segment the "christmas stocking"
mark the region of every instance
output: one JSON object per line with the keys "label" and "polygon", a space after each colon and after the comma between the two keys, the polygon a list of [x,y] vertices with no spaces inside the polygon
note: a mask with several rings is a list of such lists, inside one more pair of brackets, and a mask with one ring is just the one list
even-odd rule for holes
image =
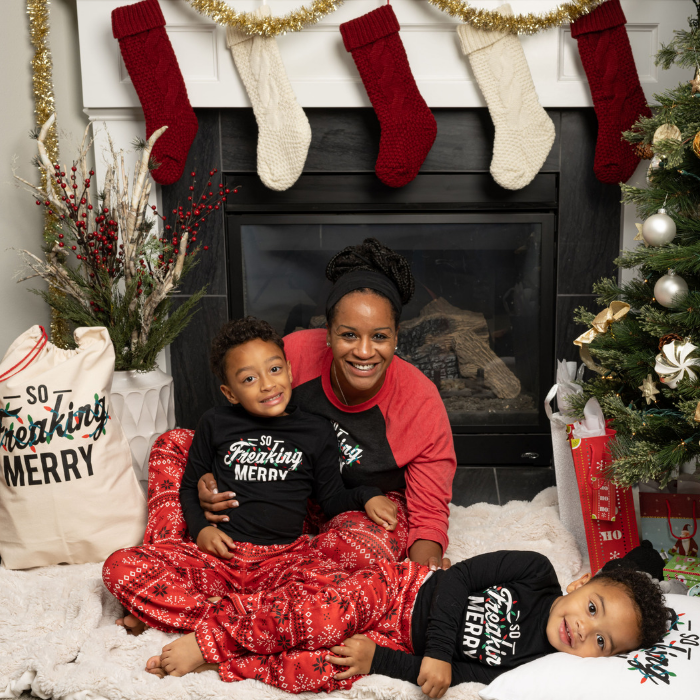
{"label": "christmas stocking", "polygon": [[595,176],[602,182],[612,184],[628,181],[641,159],[634,153],[633,145],[621,140],[622,131],[631,129],[640,116],[652,117],[640,84],[625,26],[626,19],[618,0],[608,0],[591,12],[571,24],[571,35],[577,39],[579,52],[588,80],[599,126],[594,163]]}
{"label": "christmas stocking", "polygon": [[[257,157],[258,173],[264,185],[273,190],[283,191],[291,187],[298,179],[303,169],[311,140],[311,130],[307,117],[297,101],[289,81],[274,37],[251,36],[229,27],[227,31],[227,44],[231,50],[235,64],[252,104],[259,130]],[[269,6],[263,6],[255,10],[259,18],[270,16],[271,12]]]}
{"label": "christmas stocking", "polygon": [[[457,28],[463,52],[469,57],[470,65],[486,101],[495,127],[495,136],[493,154],[490,171],[494,179],[501,187],[512,190],[518,190],[530,183],[542,166],[549,153],[555,137],[554,124],[539,103],[530,72],[518,36],[507,33],[481,30],[465,24]],[[510,6],[504,5],[497,9],[502,14],[512,14]]]}
{"label": "christmas stocking", "polygon": [[372,105],[380,122],[381,134],[379,153],[375,168],[378,178],[387,185],[394,187],[404,186],[415,178],[435,139],[438,127],[433,116],[419,92],[409,66],[404,47],[398,34],[400,26],[391,6],[385,5],[361,17],[339,26],[346,50],[351,52]]}
{"label": "christmas stocking", "polygon": [[189,102],[185,84],[170,42],[165,31],[165,20],[157,0],[144,0],[135,4],[116,8],[112,13],[112,27],[114,37],[119,40],[120,49],[126,66],[141,103],[146,121],[146,138],[165,124],[169,129],[156,141],[151,156],[161,165],[152,171],[153,180],[165,186],[177,181],[182,174],[190,147],[197,133],[198,122]]}

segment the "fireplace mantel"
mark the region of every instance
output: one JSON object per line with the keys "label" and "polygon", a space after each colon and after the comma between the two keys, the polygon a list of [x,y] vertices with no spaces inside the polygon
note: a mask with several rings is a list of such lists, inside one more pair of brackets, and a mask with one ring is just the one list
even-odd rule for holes
{"label": "fireplace mantel", "polygon": [[[370,105],[350,55],[346,53],[338,30],[339,24],[379,7],[378,0],[348,0],[334,13],[307,30],[278,37],[278,44],[290,81],[302,107],[364,107]],[[460,52],[455,28],[459,22],[434,8],[425,0],[395,0],[393,6],[401,25],[401,36],[419,88],[430,107],[484,107],[484,101],[464,56]],[[192,9],[185,0],[160,0],[170,37],[194,107],[242,107],[250,105],[225,42],[225,30]],[[127,3],[122,0],[77,0],[84,108],[93,120],[109,116],[100,112],[139,108],[139,102],[119,53],[118,42],[112,38],[110,18],[111,10]],[[520,37],[541,104],[546,107],[590,107],[592,103],[584,73],[568,25],[532,36]],[[670,41],[674,29],[686,26],[686,16],[693,11],[689,0],[623,0],[622,4],[630,23],[627,27],[642,86],[650,100],[653,93],[675,84],[682,76],[676,71],[661,71],[652,60],[661,43]],[[514,12],[542,12],[552,9],[559,0],[510,0]],[[282,15],[297,7],[304,0],[275,0],[271,4],[272,12]],[[254,10],[260,3],[249,0],[228,0],[238,10]],[[477,0],[471,4],[490,9],[502,4],[496,0]]]}

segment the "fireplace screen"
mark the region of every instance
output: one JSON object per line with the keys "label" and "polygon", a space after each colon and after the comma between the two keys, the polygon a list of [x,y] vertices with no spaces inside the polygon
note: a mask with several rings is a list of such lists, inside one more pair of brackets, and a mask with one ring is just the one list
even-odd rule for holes
{"label": "fireplace screen", "polygon": [[506,426],[527,431],[541,424],[542,376],[551,366],[551,309],[543,308],[543,299],[551,300],[551,276],[542,284],[543,258],[552,270],[552,215],[511,213],[475,215],[326,215],[248,216],[234,217],[240,245],[242,279],[237,281],[232,270],[230,279],[240,291],[240,300],[232,290],[232,314],[246,313],[269,321],[280,333],[325,326],[324,303],[331,285],[325,278],[325,265],[334,252],[372,236],[408,258],[416,281],[415,297],[403,310],[397,355],[415,366],[437,386],[453,426],[473,427]]}

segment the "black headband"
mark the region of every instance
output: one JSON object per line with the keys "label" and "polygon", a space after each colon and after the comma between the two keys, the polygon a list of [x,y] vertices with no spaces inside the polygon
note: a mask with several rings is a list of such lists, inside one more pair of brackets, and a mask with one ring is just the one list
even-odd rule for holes
{"label": "black headband", "polygon": [[329,294],[326,304],[326,316],[328,317],[331,310],[340,299],[352,291],[363,288],[368,288],[381,293],[388,298],[390,302],[399,315],[403,306],[398,288],[392,280],[382,273],[369,270],[355,270],[340,277],[335,283]]}

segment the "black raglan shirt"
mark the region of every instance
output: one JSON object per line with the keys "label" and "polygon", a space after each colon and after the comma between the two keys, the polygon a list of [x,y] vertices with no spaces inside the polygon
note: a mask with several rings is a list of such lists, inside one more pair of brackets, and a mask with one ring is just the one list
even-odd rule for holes
{"label": "black raglan shirt", "polygon": [[468,682],[489,683],[505,671],[555,651],[547,639],[546,630],[551,605],[562,593],[553,567],[545,556],[534,552],[501,551],[480,555],[456,564],[446,571],[438,570],[421,586],[414,607],[411,626],[412,641],[415,655],[376,646],[371,672],[417,683],[423,656],[450,662],[452,666],[452,685]]}
{"label": "black raglan shirt", "polygon": [[369,499],[383,493],[378,487],[364,486],[346,490],[339,469],[339,447],[335,433],[329,421],[289,405],[285,416],[271,418],[252,416],[239,405],[211,408],[202,417],[196,429],[180,489],[180,500],[189,532],[195,542],[201,530],[209,524],[199,503],[197,484],[202,475],[212,472],[216,480],[219,492],[233,491],[240,506],[219,513],[228,515],[230,521],[218,523],[218,528],[236,541],[263,545],[291,543],[301,535],[309,497],[313,496],[319,503],[328,519],[348,510],[362,510]]}

